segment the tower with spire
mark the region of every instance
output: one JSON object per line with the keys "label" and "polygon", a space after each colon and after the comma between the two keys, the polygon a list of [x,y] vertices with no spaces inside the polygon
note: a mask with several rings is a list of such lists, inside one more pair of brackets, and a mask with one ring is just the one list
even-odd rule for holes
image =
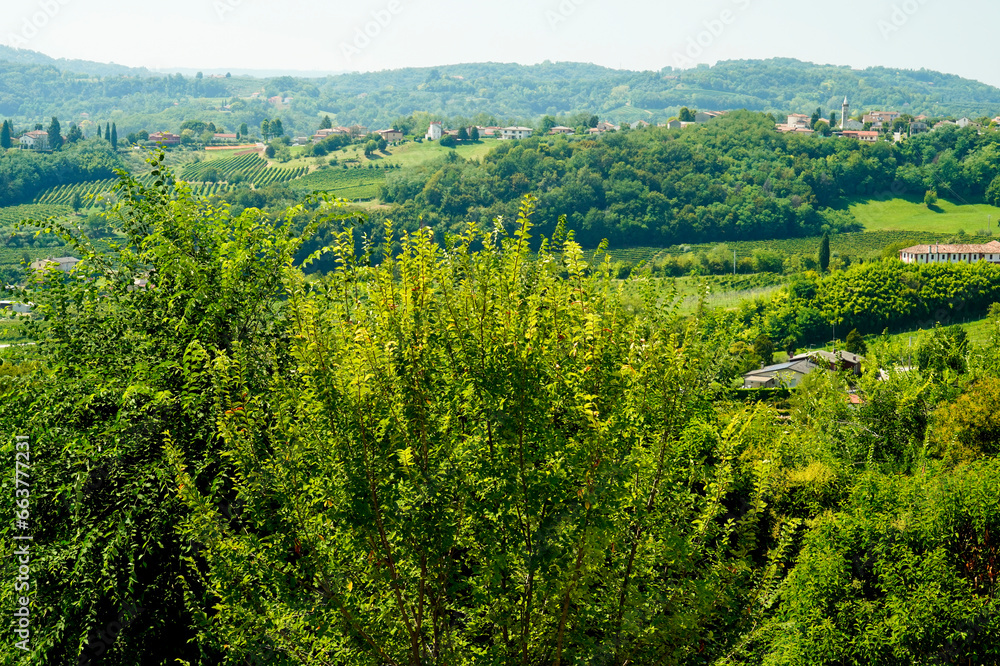
{"label": "tower with spire", "polygon": [[842,112],[840,128],[842,130],[846,129],[846,121],[849,116],[849,105],[847,97],[845,96],[842,108]]}

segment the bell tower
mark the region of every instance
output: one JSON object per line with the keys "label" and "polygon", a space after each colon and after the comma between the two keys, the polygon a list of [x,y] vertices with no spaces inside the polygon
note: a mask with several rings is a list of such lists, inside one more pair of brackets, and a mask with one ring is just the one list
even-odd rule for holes
{"label": "bell tower", "polygon": [[849,105],[847,97],[845,96],[842,108],[842,113],[841,120],[840,129],[846,129],[846,121],[849,116]]}

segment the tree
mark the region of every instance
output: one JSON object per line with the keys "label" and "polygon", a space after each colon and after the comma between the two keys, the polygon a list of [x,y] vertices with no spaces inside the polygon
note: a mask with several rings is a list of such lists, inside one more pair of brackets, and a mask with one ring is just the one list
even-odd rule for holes
{"label": "tree", "polygon": [[383,137],[379,137],[377,141],[377,147],[380,152],[385,152],[388,146],[387,140]]}
{"label": "tree", "polygon": [[457,140],[455,136],[450,134],[447,134],[442,137],[440,141],[440,145],[445,147],[452,148],[457,147]]}
{"label": "tree", "polygon": [[754,354],[760,362],[761,366],[764,367],[771,365],[773,363],[774,345],[769,336],[761,335],[754,341],[753,348]]}
{"label": "tree", "polygon": [[103,138],[102,131],[102,127],[98,122],[97,127],[97,136],[98,140]]}
{"label": "tree", "polygon": [[811,117],[810,123],[810,127],[815,127],[816,123],[823,117],[821,108],[817,108],[813,113]]}
{"label": "tree", "polygon": [[61,134],[61,127],[57,118],[53,116],[47,131],[48,135],[48,143],[51,149],[58,150],[63,146],[63,138]]}
{"label": "tree", "polygon": [[203,79],[203,72],[199,71],[200,72],[197,72],[195,77],[198,81],[199,80]]}
{"label": "tree", "polygon": [[282,121],[277,118],[272,120],[270,126],[270,132],[272,137],[278,138],[283,137],[285,132],[284,131]]}
{"label": "tree", "polygon": [[320,130],[327,129],[332,129],[332,121],[329,115],[325,115],[321,121],[319,127]]}
{"label": "tree", "polygon": [[542,120],[539,127],[539,133],[543,135],[548,134],[550,130],[554,127],[558,125],[557,119],[550,115],[545,115]]}
{"label": "tree", "polygon": [[105,130],[104,139],[109,142],[110,142],[111,138],[111,127],[110,123],[106,123]]}
{"label": "tree", "polygon": [[265,157],[269,159],[273,159],[276,155],[276,151],[274,145],[268,144],[265,149]]}
{"label": "tree", "polygon": [[831,254],[829,233],[824,233],[818,253],[818,260],[820,268],[822,272],[827,272],[829,269]]}
{"label": "tree", "polygon": [[118,136],[117,131],[116,124],[112,124],[111,135],[110,141],[113,149],[117,150],[118,144]]}
{"label": "tree", "polygon": [[249,131],[247,123],[243,122],[240,126],[239,131],[240,136],[245,138],[249,136]]}
{"label": "tree", "polygon": [[460,141],[468,141],[470,137],[468,132],[465,127],[461,127],[458,131],[457,139]]}
{"label": "tree", "polygon": [[679,112],[678,119],[682,122],[695,122],[695,114],[692,110],[687,107],[682,107]]}
{"label": "tree", "polygon": [[66,143],[71,144],[75,143],[84,139],[82,131],[76,123],[72,123],[66,137]]}
{"label": "tree", "polygon": [[263,141],[266,142],[268,141],[271,135],[271,125],[270,120],[264,119],[261,123],[260,128]]}
{"label": "tree", "polygon": [[853,329],[847,336],[845,345],[846,351],[856,354],[861,355],[867,354],[867,345],[863,336],[859,333],[857,329]]}
{"label": "tree", "polygon": [[480,134],[477,126],[473,126],[471,130],[470,135],[471,141],[476,142],[480,141]]}
{"label": "tree", "polygon": [[924,205],[928,208],[932,208],[936,204],[938,199],[936,191],[932,189],[926,191],[923,201]]}
{"label": "tree", "polygon": [[813,128],[815,132],[823,136],[831,136],[832,132],[831,127],[825,120],[820,119],[814,124]]}
{"label": "tree", "polygon": [[82,200],[79,191],[74,191],[74,193],[71,202],[71,207],[74,212],[79,212],[82,207]]}
{"label": "tree", "polygon": [[378,149],[378,143],[374,140],[368,140],[364,147],[364,155],[367,157],[371,157]]}
{"label": "tree", "polygon": [[12,147],[11,129],[7,120],[4,120],[2,126],[0,129],[0,148],[4,149],[8,149]]}

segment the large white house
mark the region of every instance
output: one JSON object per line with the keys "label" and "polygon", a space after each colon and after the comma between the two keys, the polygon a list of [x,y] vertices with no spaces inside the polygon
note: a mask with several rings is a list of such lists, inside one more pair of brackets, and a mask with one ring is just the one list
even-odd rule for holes
{"label": "large white house", "polygon": [[442,122],[435,121],[430,123],[428,130],[425,136],[425,139],[431,141],[437,141],[441,139],[443,135]]}
{"label": "large white house", "polygon": [[40,130],[36,130],[24,134],[19,140],[22,149],[47,150],[49,146],[48,137],[48,133]]}
{"label": "large white house", "polygon": [[533,133],[533,129],[526,127],[506,127],[501,129],[501,134],[500,138],[504,140],[521,139],[530,137]]}
{"label": "large white house", "polygon": [[905,263],[927,264],[932,263],[973,263],[979,261],[985,261],[993,263],[1000,263],[1000,241],[992,241],[986,244],[952,245],[943,244],[921,245],[914,246],[900,250],[900,259]]}

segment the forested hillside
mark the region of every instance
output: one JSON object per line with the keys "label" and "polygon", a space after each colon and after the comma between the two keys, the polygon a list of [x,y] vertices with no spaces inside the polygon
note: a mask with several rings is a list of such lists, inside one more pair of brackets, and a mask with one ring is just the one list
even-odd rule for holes
{"label": "forested hillside", "polygon": [[931,189],[946,198],[1000,201],[1000,133],[950,127],[914,137],[899,145],[776,133],[770,117],[750,112],[733,112],[702,126],[677,130],[654,128],[605,135],[594,141],[543,137],[501,144],[480,162],[465,162],[456,158],[388,175],[381,199],[397,205],[385,215],[414,229],[418,219],[440,230],[457,229],[469,219],[488,225],[498,214],[512,220],[520,197],[530,192],[539,196],[539,223],[548,234],[563,214],[584,244],[593,248],[605,237],[617,246],[691,243],[795,237],[860,228],[846,209],[844,197],[922,196]]}
{"label": "forested hillside", "polygon": [[[635,71],[615,70],[588,64],[547,62],[536,65],[481,63],[348,74],[312,79],[280,77],[266,79],[166,76],[83,63],[55,61],[38,53],[0,49],[0,114],[22,123],[38,122],[54,115],[76,120],[80,114],[115,119],[123,135],[140,130],[175,130],[183,120],[198,117],[232,129],[245,122],[254,127],[277,113],[291,133],[310,134],[323,114],[330,114],[338,124],[389,127],[396,119],[419,112],[443,119],[479,119],[504,123],[532,123],[544,115],[595,114],[616,122],[664,121],[684,106],[705,109],[745,109],[769,112],[810,112],[818,107],[839,111],[843,96],[850,96],[854,110],[886,108],[916,115],[992,116],[1000,112],[1000,89],[938,72],[821,66],[789,59],[726,62],[689,70]],[[264,100],[274,96],[294,98],[290,106],[275,109]]]}
{"label": "forested hillside", "polygon": [[[777,666],[864,664],[994,664],[1000,657],[1000,599],[997,595],[1000,455],[1000,307],[993,306],[984,346],[940,328],[917,350],[872,337],[861,376],[817,369],[786,399],[733,391],[738,375],[766,360],[745,339],[759,332],[760,314],[699,307],[688,315],[644,276],[617,281],[602,248],[586,253],[562,225],[538,245],[530,196],[507,227],[468,226],[439,245],[427,227],[407,234],[384,228],[384,243],[357,248],[361,219],[317,198],[273,220],[252,207],[239,212],[191,197],[156,160],[151,184],[125,177],[108,221],[122,242],[113,254],[100,253],[74,228],[51,225],[84,260],[75,272],[39,274],[18,297],[37,304],[26,332],[38,345],[0,351],[0,506],[26,517],[0,523],[3,578],[14,582],[20,567],[13,537],[29,534],[30,652],[0,642],[4,663],[216,666],[253,664],[378,666],[530,664]],[[845,318],[844,293],[861,294],[857,306],[887,322],[910,291],[924,312],[973,291],[979,308],[998,294],[996,267],[903,267],[894,259],[827,275],[804,275],[778,296]],[[335,263],[330,273],[307,280],[294,256],[324,227]],[[0,586],[2,608],[23,607],[11,584]]]}

